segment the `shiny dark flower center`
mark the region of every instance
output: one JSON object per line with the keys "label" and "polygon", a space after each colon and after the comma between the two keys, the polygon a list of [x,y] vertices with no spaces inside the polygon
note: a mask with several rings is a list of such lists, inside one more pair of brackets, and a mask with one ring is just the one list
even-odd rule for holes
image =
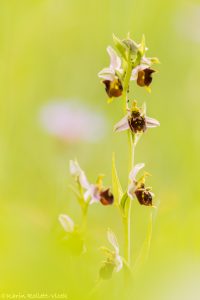
{"label": "shiny dark flower center", "polygon": [[137,189],[135,190],[135,194],[138,200],[141,205],[152,206],[152,195],[149,190],[146,189],[144,185],[142,185]]}
{"label": "shiny dark flower center", "polygon": [[111,193],[109,189],[107,189],[101,192],[100,193],[100,202],[104,205],[109,205],[113,204],[114,198],[113,194]]}

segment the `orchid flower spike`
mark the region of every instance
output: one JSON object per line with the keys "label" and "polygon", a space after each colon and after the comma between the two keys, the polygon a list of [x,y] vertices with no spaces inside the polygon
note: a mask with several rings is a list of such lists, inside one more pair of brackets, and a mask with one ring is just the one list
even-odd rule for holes
{"label": "orchid flower spike", "polygon": [[145,166],[144,163],[142,163],[135,165],[135,166],[132,170],[129,175],[130,183],[128,187],[128,191],[127,192],[129,197],[132,199],[135,197],[136,197],[141,205],[150,206],[152,206],[152,200],[154,195],[151,191],[151,188],[147,187],[145,187],[145,177],[149,174],[145,173],[139,180],[136,180],[136,177],[139,171]]}
{"label": "orchid flower spike", "polygon": [[109,188],[105,189],[102,185],[102,178],[101,174],[98,178],[97,182],[94,184],[89,183],[85,174],[85,173],[80,167],[77,161],[70,160],[70,172],[72,176],[74,176],[79,185],[81,190],[83,193],[83,197],[85,202],[89,202],[89,204],[94,204],[92,203],[100,202],[104,205],[110,205],[114,202],[114,197]]}
{"label": "orchid flower spike", "polygon": [[107,279],[111,278],[114,270],[114,272],[118,272],[122,269],[123,265],[123,261],[122,258],[119,254],[119,247],[117,239],[115,235],[112,231],[113,230],[108,229],[107,233],[107,237],[109,242],[112,246],[114,249],[115,250],[111,250],[105,247],[101,247],[104,252],[106,256],[104,263],[100,270],[100,277],[103,279]]}
{"label": "orchid flower spike", "polygon": [[144,105],[142,109],[140,109],[138,108],[135,101],[134,100],[132,109],[128,111],[127,115],[120,120],[114,127],[114,131],[117,132],[118,132],[131,129],[130,130],[135,134],[145,132],[147,128],[153,128],[159,126],[160,124],[158,120],[146,116],[146,109]]}
{"label": "orchid flower spike", "polygon": [[103,82],[105,85],[106,92],[109,98],[116,97],[118,97],[122,95],[123,89],[122,84],[120,78],[123,72],[123,70],[121,68],[121,61],[120,57],[119,57],[111,46],[107,46],[107,51],[110,57],[110,66],[107,68],[105,68],[98,73],[98,76],[103,79]]}

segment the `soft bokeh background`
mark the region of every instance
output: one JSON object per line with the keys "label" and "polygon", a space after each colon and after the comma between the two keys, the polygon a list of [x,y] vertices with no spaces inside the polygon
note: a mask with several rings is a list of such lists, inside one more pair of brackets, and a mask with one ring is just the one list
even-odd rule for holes
{"label": "soft bokeh background", "polygon": [[[123,274],[116,274],[111,281],[103,283],[92,298],[103,299],[131,299],[200,299],[199,281],[200,275],[200,200],[199,177],[200,160],[199,156],[200,138],[199,130],[200,92],[199,88],[200,76],[200,5],[199,1],[170,0],[166,1],[152,0],[103,0],[99,1],[63,0],[0,0],[0,7],[0,162],[1,201],[0,212],[0,293],[67,293],[69,299],[82,299],[94,285],[103,256],[97,248],[106,243],[106,228],[110,227],[121,236],[121,225],[116,209],[93,204],[89,213],[88,252],[82,257],[74,257],[66,251],[61,242],[63,232],[58,221],[58,213],[68,213],[78,223],[80,219],[80,210],[73,195],[68,188],[68,184],[72,182],[68,170],[68,160],[77,157],[81,165],[86,171],[90,180],[94,181],[98,173],[106,174],[105,182],[109,185],[111,180],[111,159],[112,151],[116,151],[117,165],[122,183],[126,184],[128,157],[126,134],[113,135],[112,126],[121,116],[121,103],[118,99],[111,105],[107,104],[104,89],[97,77],[97,72],[109,63],[105,49],[108,44],[112,44],[112,32],[123,38],[129,30],[134,39],[140,41],[141,35],[145,33],[150,56],[158,56],[162,63],[158,68],[159,72],[154,77],[151,94],[140,88],[135,86],[135,95],[138,100],[147,102],[149,115],[160,120],[161,127],[147,132],[136,150],[136,162],[145,161],[147,170],[153,175],[149,180],[156,194],[156,201],[160,201],[158,213],[154,218],[153,237],[148,261],[138,267],[128,297],[123,290]],[[98,129],[94,140],[64,140],[48,133],[41,121],[41,110],[50,103],[58,103],[69,101],[98,115],[104,125]],[[133,206],[132,223],[133,250],[132,257],[134,262],[145,239],[149,210],[135,202]]]}

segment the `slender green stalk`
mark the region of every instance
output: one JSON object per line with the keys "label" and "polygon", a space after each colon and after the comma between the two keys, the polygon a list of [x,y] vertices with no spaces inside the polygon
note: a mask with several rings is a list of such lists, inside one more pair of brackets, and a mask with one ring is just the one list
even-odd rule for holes
{"label": "slender green stalk", "polygon": [[131,245],[130,224],[131,205],[131,201],[130,198],[128,198],[126,204],[126,214],[124,218],[123,217],[124,233],[124,256],[126,261],[128,265],[129,267],[130,265],[130,261],[131,257],[130,252],[131,254]]}
{"label": "slender green stalk", "polygon": [[86,231],[87,223],[88,207],[88,203],[86,203],[82,208],[82,219],[81,228],[83,233]]}
{"label": "slender green stalk", "polygon": [[[131,256],[131,224],[130,220],[131,214],[131,202],[130,198],[127,198],[125,211],[125,215],[123,216],[124,236],[124,256],[127,263],[130,268]],[[128,91],[132,68],[131,65],[130,54],[129,52],[126,73],[124,80],[123,89],[124,89],[123,93],[125,105],[124,106],[125,115],[127,113],[128,103]],[[130,147],[130,170],[133,168],[134,164],[134,140],[131,132],[129,130],[128,134],[128,138]]]}

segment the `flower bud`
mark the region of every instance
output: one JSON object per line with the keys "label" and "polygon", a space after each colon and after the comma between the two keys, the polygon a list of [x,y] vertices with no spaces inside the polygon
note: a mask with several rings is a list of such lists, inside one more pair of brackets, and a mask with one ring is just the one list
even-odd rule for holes
{"label": "flower bud", "polygon": [[134,110],[130,113],[132,114],[128,117],[128,123],[131,130],[135,133],[141,132],[145,132],[147,128],[146,123],[145,117],[141,114],[139,110]]}
{"label": "flower bud", "polygon": [[140,46],[135,43],[137,42],[135,42],[129,38],[128,39],[124,39],[122,42],[130,49],[132,55],[133,53],[134,55],[138,53],[137,52],[139,47]]}

